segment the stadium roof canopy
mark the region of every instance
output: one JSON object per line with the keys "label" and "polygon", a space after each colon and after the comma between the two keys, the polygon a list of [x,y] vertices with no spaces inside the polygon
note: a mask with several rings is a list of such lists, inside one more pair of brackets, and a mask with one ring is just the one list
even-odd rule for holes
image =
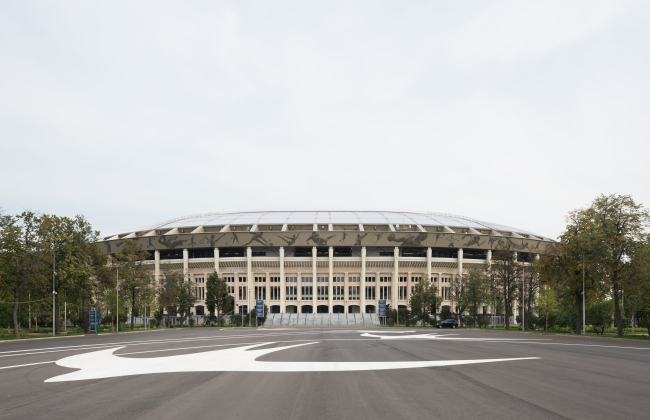
{"label": "stadium roof canopy", "polygon": [[353,224],[372,225],[389,224],[395,226],[405,225],[428,226],[441,226],[516,232],[522,234],[533,235],[541,239],[543,237],[528,231],[495,223],[481,221],[463,216],[440,213],[427,213],[384,211],[254,211],[248,212],[210,213],[181,217],[159,223],[143,226],[115,234],[120,235],[127,233],[149,231],[160,229],[168,229],[204,226],[272,225],[337,224]]}

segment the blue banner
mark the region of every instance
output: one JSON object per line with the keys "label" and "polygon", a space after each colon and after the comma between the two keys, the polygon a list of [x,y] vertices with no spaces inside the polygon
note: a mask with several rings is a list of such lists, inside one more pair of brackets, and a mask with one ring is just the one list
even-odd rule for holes
{"label": "blue banner", "polygon": [[97,311],[95,310],[90,310],[89,313],[89,318],[90,316],[89,323],[89,332],[93,334],[97,334]]}
{"label": "blue banner", "polygon": [[381,299],[379,300],[378,301],[378,316],[381,317],[386,317],[386,301],[385,299]]}
{"label": "blue banner", "polygon": [[256,300],[256,317],[264,317],[264,300]]}

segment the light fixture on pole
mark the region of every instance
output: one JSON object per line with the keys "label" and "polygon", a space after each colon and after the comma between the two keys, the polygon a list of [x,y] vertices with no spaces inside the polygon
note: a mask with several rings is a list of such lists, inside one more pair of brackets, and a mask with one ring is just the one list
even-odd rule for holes
{"label": "light fixture on pole", "polygon": [[248,301],[247,302],[247,309],[249,320],[249,327],[251,327],[251,323],[250,308],[250,296],[251,290],[252,289],[248,288],[248,293],[247,297]]}

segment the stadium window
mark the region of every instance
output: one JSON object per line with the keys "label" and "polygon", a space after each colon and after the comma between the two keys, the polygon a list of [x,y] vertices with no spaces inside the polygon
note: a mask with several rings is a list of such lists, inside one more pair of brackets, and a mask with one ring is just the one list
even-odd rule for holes
{"label": "stadium window", "polygon": [[422,278],[423,277],[417,276],[412,276],[411,278],[411,282],[414,283],[418,283]]}
{"label": "stadium window", "polygon": [[297,286],[286,286],[286,300],[290,300],[292,301],[297,300]]}
{"label": "stadium window", "polygon": [[264,286],[255,286],[255,299],[260,300],[266,300],[266,287]]}
{"label": "stadium window", "polygon": [[280,277],[278,276],[274,276],[270,277],[270,282],[275,283],[279,283],[280,281]]}
{"label": "stadium window", "polygon": [[239,282],[241,283],[243,282],[244,284],[247,280],[247,278],[245,277],[241,277],[240,275],[239,280]]}
{"label": "stadium window", "polygon": [[295,276],[290,276],[286,277],[286,282],[289,283],[296,283],[297,281],[297,277]]}
{"label": "stadium window", "polygon": [[374,284],[375,280],[375,277],[373,276],[367,276],[366,278],[366,282],[373,282]]}
{"label": "stadium window", "polygon": [[266,282],[266,277],[255,277],[255,282]]}
{"label": "stadium window", "polygon": [[348,279],[348,281],[353,283],[356,282],[360,282],[360,277],[358,276],[350,276]]}
{"label": "stadium window", "polygon": [[359,300],[359,292],[360,286],[349,286],[348,293],[349,297],[349,300]]}
{"label": "stadium window", "polygon": [[380,286],[380,299],[391,299],[391,286]]}
{"label": "stadium window", "polygon": [[327,283],[328,281],[328,276],[320,276],[318,277],[317,278],[317,282],[322,282]]}
{"label": "stadium window", "polygon": [[407,282],[407,277],[405,276],[400,276],[399,278],[399,282]]}
{"label": "stadium window", "polygon": [[329,299],[328,286],[317,286],[317,299],[320,300],[327,300]]}
{"label": "stadium window", "polygon": [[407,286],[399,286],[399,299],[402,300],[407,300]]}
{"label": "stadium window", "polygon": [[333,278],[333,282],[344,282],[344,277],[340,276],[334,276]]}
{"label": "stadium window", "polygon": [[380,278],[380,282],[391,282],[392,280],[393,279],[389,276],[383,276],[381,277]]}
{"label": "stadium window", "polygon": [[370,300],[374,300],[376,299],[375,288],[374,286],[366,286],[365,291],[366,299]]}
{"label": "stadium window", "polygon": [[301,288],[302,292],[302,296],[301,298],[305,300],[312,300],[313,298],[312,289],[313,291],[313,286],[302,286]]}
{"label": "stadium window", "polygon": [[304,283],[311,283],[313,282],[313,278],[310,276],[304,276],[301,279],[303,284]]}

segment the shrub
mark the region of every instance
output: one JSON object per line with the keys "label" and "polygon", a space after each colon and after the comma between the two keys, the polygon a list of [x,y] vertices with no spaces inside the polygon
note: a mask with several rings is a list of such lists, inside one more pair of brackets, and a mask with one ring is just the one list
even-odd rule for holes
{"label": "shrub", "polygon": [[193,327],[195,323],[195,320],[192,318],[191,317],[188,321],[190,327]]}

